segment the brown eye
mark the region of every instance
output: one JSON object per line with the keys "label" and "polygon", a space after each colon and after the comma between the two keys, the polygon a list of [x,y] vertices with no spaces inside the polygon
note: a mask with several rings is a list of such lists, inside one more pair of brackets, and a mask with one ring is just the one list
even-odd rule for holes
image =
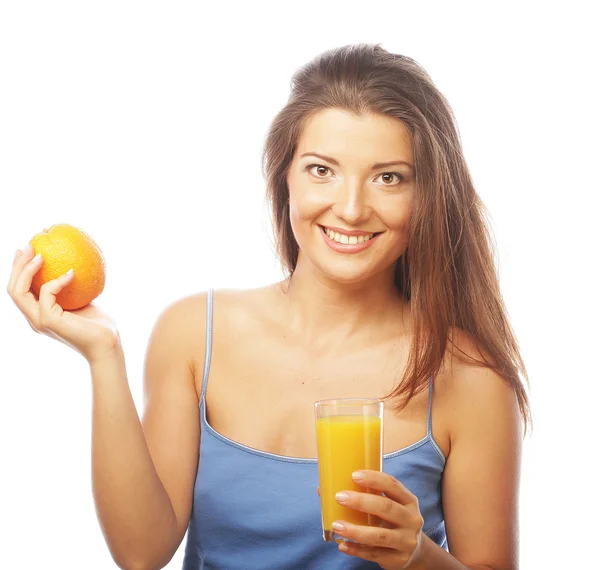
{"label": "brown eye", "polygon": [[[386,173],[382,173],[380,176],[384,177],[385,176],[392,176],[390,177],[396,176],[398,177],[400,181],[405,181],[405,177],[400,173],[396,172],[390,172]],[[393,185],[391,184],[385,183],[385,185]]]}
{"label": "brown eye", "polygon": [[[310,164],[312,165],[308,165],[305,170],[310,171],[312,168],[317,167],[317,169],[325,170],[329,170],[329,168],[325,166],[318,164]],[[322,178],[324,177],[322,176],[316,175],[318,176],[315,177]]]}

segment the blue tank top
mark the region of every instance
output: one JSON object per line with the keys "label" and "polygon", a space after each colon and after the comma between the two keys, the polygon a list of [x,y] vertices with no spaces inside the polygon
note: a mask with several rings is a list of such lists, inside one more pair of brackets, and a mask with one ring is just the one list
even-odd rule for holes
{"label": "blue tank top", "polygon": [[[316,491],[319,484],[317,459],[284,456],[258,450],[233,441],[214,430],[207,422],[205,396],[211,359],[213,291],[208,290],[206,349],[203,381],[199,405],[201,430],[199,458],[183,565],[183,570],[355,570],[380,569],[378,564],[340,553],[335,542],[325,542],[322,536],[320,500]],[[423,439],[403,449],[384,455],[384,471],[392,475],[417,496],[424,521],[423,531],[436,543],[447,550],[447,545],[441,498],[441,481],[446,459],[432,437],[431,426],[432,383],[430,378],[427,433]]]}

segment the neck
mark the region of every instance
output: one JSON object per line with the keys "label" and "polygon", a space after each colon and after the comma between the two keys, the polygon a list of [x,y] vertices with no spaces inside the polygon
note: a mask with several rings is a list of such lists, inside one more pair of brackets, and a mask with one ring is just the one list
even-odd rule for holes
{"label": "neck", "polygon": [[351,338],[374,340],[380,336],[373,331],[380,331],[384,336],[391,331],[398,332],[407,326],[405,320],[409,313],[409,306],[401,297],[394,283],[394,267],[389,267],[386,271],[359,282],[348,284],[329,279],[300,255],[294,272],[284,285],[284,291],[289,311],[290,325],[304,336],[313,339],[330,339],[335,338],[341,341]]}

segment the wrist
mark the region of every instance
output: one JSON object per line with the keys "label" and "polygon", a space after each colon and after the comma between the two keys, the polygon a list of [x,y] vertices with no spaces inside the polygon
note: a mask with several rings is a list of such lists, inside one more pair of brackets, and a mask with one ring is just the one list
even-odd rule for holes
{"label": "wrist", "polygon": [[121,363],[124,359],[124,352],[120,340],[117,340],[115,343],[104,349],[100,350],[95,354],[87,358],[87,360],[91,371],[104,367],[108,364],[113,364],[117,362]]}
{"label": "wrist", "polygon": [[427,570],[427,550],[431,543],[431,540],[421,531],[420,541],[418,546],[414,553],[412,558],[408,565],[403,568],[403,570]]}

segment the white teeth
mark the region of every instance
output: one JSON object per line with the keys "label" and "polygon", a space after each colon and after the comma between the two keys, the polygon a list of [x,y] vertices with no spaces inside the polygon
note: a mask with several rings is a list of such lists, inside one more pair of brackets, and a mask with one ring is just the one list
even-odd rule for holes
{"label": "white teeth", "polygon": [[339,243],[344,244],[355,245],[369,240],[373,238],[374,234],[369,234],[357,236],[348,236],[344,234],[340,234],[329,229],[330,228],[325,228],[325,231],[329,238]]}

